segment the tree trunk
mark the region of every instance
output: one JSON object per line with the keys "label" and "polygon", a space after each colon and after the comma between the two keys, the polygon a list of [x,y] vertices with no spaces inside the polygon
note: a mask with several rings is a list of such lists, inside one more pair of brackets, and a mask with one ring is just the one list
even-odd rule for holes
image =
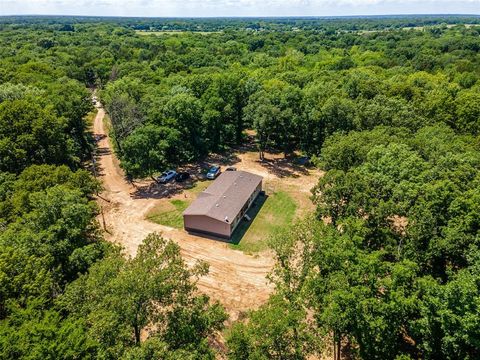
{"label": "tree trunk", "polygon": [[139,345],[141,341],[140,336],[140,329],[137,324],[136,326],[135,324],[134,328],[135,340],[135,344],[138,345]]}
{"label": "tree trunk", "polygon": [[119,154],[122,154],[122,149],[120,143],[117,138],[118,137],[114,136],[113,137],[116,143],[118,150]]}
{"label": "tree trunk", "polygon": [[335,332],[333,334],[333,344],[334,356],[334,360],[340,360],[341,358],[341,336]]}
{"label": "tree trunk", "polygon": [[336,350],[336,346],[335,335],[333,335],[333,356],[334,356],[333,360],[337,360]]}
{"label": "tree trunk", "polygon": [[341,360],[341,337],[339,336],[337,340],[337,360]]}

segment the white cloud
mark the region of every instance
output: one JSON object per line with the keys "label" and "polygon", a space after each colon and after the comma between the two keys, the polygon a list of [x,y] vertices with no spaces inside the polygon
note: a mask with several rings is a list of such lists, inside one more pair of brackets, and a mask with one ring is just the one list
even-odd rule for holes
{"label": "white cloud", "polygon": [[480,14],[480,0],[326,0],[0,0],[0,15],[17,14],[68,14],[91,15],[137,16],[298,16],[358,15],[363,14],[384,14],[445,13]]}

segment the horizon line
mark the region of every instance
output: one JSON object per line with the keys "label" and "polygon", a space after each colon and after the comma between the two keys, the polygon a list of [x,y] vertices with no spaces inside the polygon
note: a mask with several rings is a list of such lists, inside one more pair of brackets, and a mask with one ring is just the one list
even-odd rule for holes
{"label": "horizon line", "polygon": [[15,17],[66,17],[89,18],[114,18],[137,19],[271,19],[286,18],[309,19],[349,18],[361,18],[400,17],[414,17],[418,16],[441,17],[480,17],[480,13],[409,13],[387,13],[383,14],[377,14],[325,15],[283,15],[247,16],[249,15],[241,16],[188,16],[136,16],[114,15],[86,15],[64,14],[14,14],[0,15],[0,18]]}

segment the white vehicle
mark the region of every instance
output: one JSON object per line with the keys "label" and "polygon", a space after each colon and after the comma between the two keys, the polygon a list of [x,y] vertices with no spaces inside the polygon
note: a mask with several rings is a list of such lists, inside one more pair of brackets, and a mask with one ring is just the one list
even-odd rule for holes
{"label": "white vehicle", "polygon": [[166,183],[174,179],[177,173],[173,170],[169,170],[164,172],[157,178],[157,181],[160,183]]}

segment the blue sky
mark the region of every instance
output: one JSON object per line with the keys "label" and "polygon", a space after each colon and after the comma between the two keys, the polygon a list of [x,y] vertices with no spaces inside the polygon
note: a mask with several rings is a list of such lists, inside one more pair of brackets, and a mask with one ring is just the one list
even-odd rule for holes
{"label": "blue sky", "polygon": [[118,16],[150,16],[167,17],[176,16],[183,17],[200,16],[204,17],[215,16],[325,16],[358,15],[403,14],[445,14],[449,13],[462,14],[480,14],[480,0],[355,0],[0,0],[0,15],[25,14],[95,15]]}

